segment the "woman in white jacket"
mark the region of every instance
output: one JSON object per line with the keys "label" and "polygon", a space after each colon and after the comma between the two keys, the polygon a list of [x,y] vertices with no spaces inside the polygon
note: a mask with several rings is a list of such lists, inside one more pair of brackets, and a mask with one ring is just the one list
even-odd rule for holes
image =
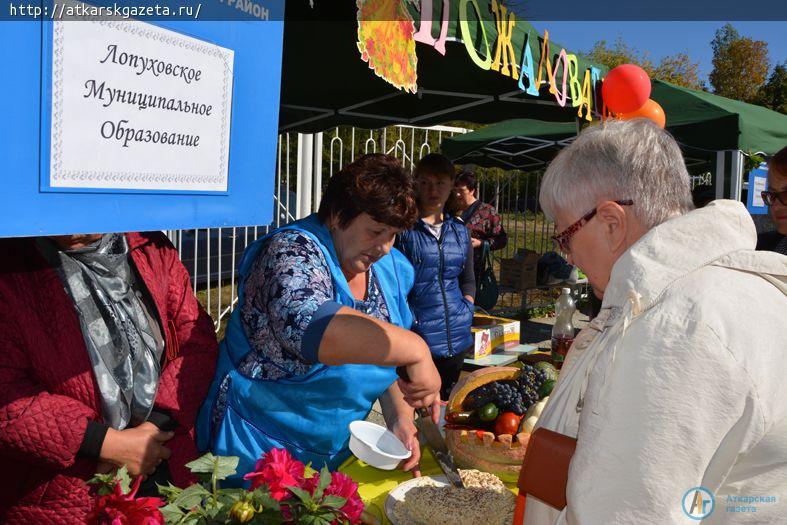
{"label": "woman in white jacket", "polygon": [[601,313],[575,341],[538,425],[578,438],[569,472],[566,509],[560,512],[528,496],[525,524],[580,523],[584,525],[703,523],[774,523],[787,517],[787,359],[787,257],[771,252],[755,252],[756,232],[750,216],[739,202],[717,200],[705,208],[692,211],[689,178],[678,145],[668,133],[643,119],[588,128],[554,160],[547,171],[540,193],[541,208],[556,222],[556,241],[572,262],[582,268],[603,305]]}

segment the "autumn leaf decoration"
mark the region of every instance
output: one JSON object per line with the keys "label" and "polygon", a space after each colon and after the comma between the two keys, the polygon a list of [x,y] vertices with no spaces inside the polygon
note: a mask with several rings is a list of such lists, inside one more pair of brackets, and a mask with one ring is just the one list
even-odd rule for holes
{"label": "autumn leaf decoration", "polygon": [[414,36],[415,24],[408,11],[404,0],[356,0],[358,11],[358,40],[357,45],[362,58],[377,75],[398,89],[413,93],[417,93],[417,59]]}

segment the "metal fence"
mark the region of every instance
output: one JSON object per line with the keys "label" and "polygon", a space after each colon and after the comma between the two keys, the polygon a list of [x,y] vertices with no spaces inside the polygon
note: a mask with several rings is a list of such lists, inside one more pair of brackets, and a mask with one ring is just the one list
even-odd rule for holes
{"label": "metal fence", "polygon": [[173,230],[166,232],[175,245],[192,281],[194,292],[214,321],[217,332],[221,330],[222,324],[237,304],[237,270],[242,254],[247,246],[273,229],[307,215],[318,208],[324,186],[332,175],[342,169],[343,165],[366,153],[384,152],[400,159],[405,166],[412,168],[419,159],[433,151],[437,151],[443,138],[466,132],[464,128],[441,126],[422,128],[407,126],[396,126],[377,130],[365,130],[347,127],[336,128],[332,131],[310,135],[287,133],[279,136],[274,193],[274,216],[271,224],[242,227],[183,230]]}

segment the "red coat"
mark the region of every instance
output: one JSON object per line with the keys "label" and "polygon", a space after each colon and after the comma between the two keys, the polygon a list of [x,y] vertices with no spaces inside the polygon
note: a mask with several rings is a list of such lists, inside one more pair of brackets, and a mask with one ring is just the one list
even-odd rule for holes
{"label": "red coat", "polygon": [[[96,461],[76,456],[89,419],[101,421],[101,403],[96,382],[74,306],[57,272],[46,263],[31,239],[0,239],[0,523],[69,524],[83,523],[92,501],[85,483],[96,471]],[[159,232],[126,234],[132,259],[154,300],[166,334],[166,356],[155,405],[170,412],[179,425],[175,437],[166,445],[173,450],[169,465],[175,484],[182,485],[193,481],[183,465],[197,456],[193,428],[196,414],[207,392],[215,370],[217,344],[212,321],[198,303],[192,292],[188,275],[171,243]]]}

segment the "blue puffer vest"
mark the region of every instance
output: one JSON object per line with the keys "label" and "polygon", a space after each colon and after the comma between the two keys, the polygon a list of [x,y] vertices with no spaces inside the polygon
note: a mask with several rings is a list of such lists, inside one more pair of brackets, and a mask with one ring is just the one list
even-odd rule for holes
{"label": "blue puffer vest", "polygon": [[465,267],[470,239],[468,230],[464,223],[454,217],[446,217],[438,241],[420,219],[411,230],[401,233],[397,246],[415,267],[415,283],[408,298],[414,317],[412,329],[426,340],[434,357],[444,358],[464,352],[472,345],[471,327],[473,314],[473,305],[464,298],[459,287],[459,278]]}

